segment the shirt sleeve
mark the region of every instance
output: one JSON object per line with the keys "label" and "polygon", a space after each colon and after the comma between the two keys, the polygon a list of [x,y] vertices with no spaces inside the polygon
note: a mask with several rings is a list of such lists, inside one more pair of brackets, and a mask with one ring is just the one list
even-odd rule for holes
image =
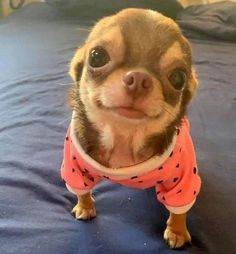
{"label": "shirt sleeve", "polygon": [[96,175],[96,177],[91,175],[89,171],[86,169],[81,169],[79,165],[76,157],[78,156],[74,154],[74,150],[73,144],[70,137],[70,130],[68,129],[64,144],[64,156],[63,161],[61,167],[61,176],[64,181],[65,181],[66,185],[70,187],[71,189],[75,189],[78,191],[87,191],[91,190],[98,181],[100,181]]}
{"label": "shirt sleeve", "polygon": [[[156,185],[156,190],[157,198],[160,202],[164,204],[168,210],[176,214],[180,214],[185,213],[192,207],[200,190],[201,185],[201,181],[196,163],[195,153],[194,149],[190,135],[186,135],[186,139],[183,143],[181,155],[178,162],[176,160],[177,167],[169,169],[173,171],[169,179],[158,185]],[[175,173],[178,172],[178,175]]]}

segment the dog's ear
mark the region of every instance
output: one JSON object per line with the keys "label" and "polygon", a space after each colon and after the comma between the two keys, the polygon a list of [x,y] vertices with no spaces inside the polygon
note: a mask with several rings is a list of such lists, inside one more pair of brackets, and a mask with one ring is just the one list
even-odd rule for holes
{"label": "dog's ear", "polygon": [[190,76],[188,89],[191,95],[191,99],[194,96],[197,90],[198,86],[198,81],[196,75],[195,69],[193,67],[191,73],[191,75]]}
{"label": "dog's ear", "polygon": [[192,67],[191,73],[189,79],[188,85],[183,97],[183,102],[186,106],[189,103],[195,94],[197,90],[198,86],[198,82],[195,71]]}
{"label": "dog's ear", "polygon": [[78,82],[81,78],[84,64],[85,50],[85,46],[84,46],[80,48],[76,51],[76,52],[71,61],[70,66],[69,73],[72,78],[75,82]]}

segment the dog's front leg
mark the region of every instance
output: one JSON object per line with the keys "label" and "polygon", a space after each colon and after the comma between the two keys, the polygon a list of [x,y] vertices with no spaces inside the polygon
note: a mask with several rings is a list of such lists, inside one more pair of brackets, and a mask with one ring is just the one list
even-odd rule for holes
{"label": "dog's front leg", "polygon": [[76,194],[77,198],[78,198],[78,202],[72,210],[71,212],[74,214],[76,219],[84,220],[88,220],[93,218],[96,217],[95,201],[93,197],[92,196],[92,191],[86,192],[69,187],[71,186],[66,185],[69,191],[75,194]]}
{"label": "dog's front leg", "polygon": [[191,240],[191,237],[189,233],[187,228],[186,223],[187,214],[175,214],[170,212],[170,215],[167,221],[167,226],[164,233],[164,238],[167,242],[171,248],[178,248],[182,247],[185,243],[189,242],[190,244]]}

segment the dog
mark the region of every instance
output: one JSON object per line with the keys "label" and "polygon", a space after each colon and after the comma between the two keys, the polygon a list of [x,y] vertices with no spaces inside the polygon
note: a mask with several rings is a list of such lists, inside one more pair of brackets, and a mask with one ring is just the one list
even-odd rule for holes
{"label": "dog", "polygon": [[61,169],[61,176],[70,192],[78,196],[78,202],[72,211],[77,219],[86,220],[96,216],[95,203],[92,193],[92,189],[99,181],[106,180],[130,187],[145,189],[151,187],[155,187],[157,199],[168,209],[170,213],[164,233],[164,238],[171,248],[180,248],[186,243],[191,242],[191,237],[186,225],[186,219],[187,213],[194,203],[200,190],[201,180],[198,171],[193,144],[189,132],[190,125],[185,111],[197,89],[198,83],[193,69],[190,44],[174,21],[153,10],[137,9],[133,8],[123,10],[115,15],[103,18],[93,27],[85,43],[76,52],[71,62],[69,72],[75,83],[70,92],[69,98],[71,107],[73,111],[71,123],[68,129],[64,145],[64,157]]}

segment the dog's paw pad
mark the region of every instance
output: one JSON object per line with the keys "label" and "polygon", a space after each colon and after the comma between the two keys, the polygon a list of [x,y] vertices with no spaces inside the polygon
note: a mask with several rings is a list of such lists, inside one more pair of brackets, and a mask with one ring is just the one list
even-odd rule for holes
{"label": "dog's paw pad", "polygon": [[76,219],[83,220],[88,220],[93,218],[96,217],[96,210],[94,205],[89,208],[85,208],[80,206],[80,204],[78,204],[72,209],[71,213],[73,213],[74,214]]}
{"label": "dog's paw pad", "polygon": [[167,227],[164,233],[164,238],[169,246],[171,247],[169,248],[175,249],[183,247],[185,244],[186,243],[191,243],[191,237],[188,231],[186,230],[185,230],[182,232],[173,232],[173,230],[171,228]]}

